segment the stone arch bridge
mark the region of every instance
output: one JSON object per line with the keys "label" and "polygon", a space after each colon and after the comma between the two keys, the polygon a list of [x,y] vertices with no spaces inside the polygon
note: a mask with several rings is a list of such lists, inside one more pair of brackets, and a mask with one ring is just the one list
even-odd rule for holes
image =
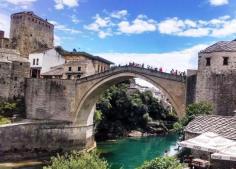
{"label": "stone arch bridge", "polygon": [[56,152],[73,150],[78,149],[91,148],[94,144],[93,118],[96,102],[103,91],[112,85],[134,77],[143,79],[151,83],[162,90],[169,99],[176,111],[178,116],[181,117],[185,114],[186,98],[186,81],[185,77],[179,76],[147,69],[136,67],[124,66],[126,67],[116,67],[101,73],[76,80],[46,79],[26,79],[25,90],[25,98],[27,121],[16,124],[8,125],[0,128],[0,144],[0,154],[6,154],[0,157],[0,161],[3,159],[10,159],[13,157],[9,152],[20,152],[19,158],[31,158],[35,156],[45,155],[45,153]]}
{"label": "stone arch bridge", "polygon": [[140,78],[147,81],[162,90],[169,100],[177,113],[178,117],[183,117],[185,112],[186,100],[186,81],[185,77],[143,68],[130,66],[124,66],[120,67],[114,67],[106,71],[76,80],[43,79],[28,79],[26,87],[26,100],[27,114],[28,118],[39,119],[62,120],[73,122],[75,124],[86,126],[93,124],[93,117],[97,100],[98,100],[102,93],[111,86],[128,79],[135,78]]}

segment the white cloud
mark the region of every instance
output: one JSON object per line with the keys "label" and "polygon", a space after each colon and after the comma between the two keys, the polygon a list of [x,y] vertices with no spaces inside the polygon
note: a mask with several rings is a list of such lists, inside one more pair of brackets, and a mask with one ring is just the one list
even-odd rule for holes
{"label": "white cloud", "polygon": [[67,26],[59,23],[55,21],[48,21],[53,24],[55,29],[59,31],[67,32],[73,34],[81,33],[81,31],[76,29],[70,28]]}
{"label": "white cloud", "polygon": [[227,36],[231,35],[236,34],[236,19],[232,19],[230,16],[226,15],[227,16],[220,16],[222,17],[212,19],[208,21],[206,20],[195,20],[195,21],[187,19],[185,20],[180,19],[176,17],[172,18],[169,18],[165,20],[160,22],[158,25],[158,29],[161,34],[165,34],[178,36],[193,37],[202,37],[206,36],[217,37]]}
{"label": "white cloud", "polygon": [[56,35],[54,35],[54,45],[56,46],[60,46],[62,43],[62,41],[60,37]]}
{"label": "white cloud", "polygon": [[85,25],[84,27],[85,29],[94,31],[99,32],[101,28],[108,27],[110,23],[110,18],[108,17],[103,18],[98,14],[97,13],[95,17],[93,17],[94,21],[94,22],[88,25]]}
{"label": "white cloud", "polygon": [[0,30],[6,31],[5,32],[5,36],[8,37],[9,37],[10,25],[10,16],[6,15],[0,13]]}
{"label": "white cloud", "polygon": [[138,34],[146,32],[151,32],[156,31],[157,27],[157,23],[153,20],[152,19],[148,19],[147,17],[143,15],[139,15],[131,24],[129,21],[121,21],[118,25],[118,31],[122,33],[129,34]]}
{"label": "white cloud", "polygon": [[72,15],[71,18],[73,23],[77,24],[81,21],[75,16],[77,15]]}
{"label": "white cloud", "polygon": [[159,23],[158,30],[159,28],[160,33],[165,34],[173,34],[181,31],[185,26],[184,22],[181,20],[180,20],[176,17],[172,18],[170,18],[163,21]]}
{"label": "white cloud", "polygon": [[14,5],[19,6],[24,9],[26,9],[30,7],[33,3],[37,1],[38,0],[3,0],[3,1]]}
{"label": "white cloud", "polygon": [[219,6],[228,4],[230,2],[227,0],[209,0],[209,3],[214,6]]}
{"label": "white cloud", "polygon": [[112,36],[113,34],[111,27],[113,26],[113,24],[110,19],[110,17],[102,17],[98,14],[97,13],[95,17],[93,17],[94,21],[94,22],[88,25],[85,25],[84,28],[91,31],[97,32],[99,38],[103,39],[109,36]]}
{"label": "white cloud", "polygon": [[65,5],[66,6],[70,8],[77,7],[79,4],[79,0],[54,0],[55,4],[55,8],[58,10],[64,9]]}
{"label": "white cloud", "polygon": [[229,21],[225,23],[224,23],[222,27],[218,29],[214,29],[212,32],[212,36],[217,37],[227,36],[231,35],[236,34],[236,19]]}
{"label": "white cloud", "polygon": [[159,22],[153,19],[149,19],[146,15],[139,14],[134,20],[128,20],[127,16],[128,12],[127,10],[120,10],[122,11],[117,11],[110,13],[106,12],[106,16],[101,16],[98,14],[93,18],[93,22],[87,25],[84,25],[84,28],[91,31],[97,33],[98,37],[103,38],[103,39],[109,36],[120,35],[125,34],[129,35],[134,34],[141,34],[147,32],[158,32],[161,34],[184,37],[217,37],[232,36],[236,34],[235,24],[236,18],[232,18],[228,15],[217,17],[219,18],[214,18],[210,20],[205,20],[181,19],[177,17],[169,18],[159,21]]}
{"label": "white cloud", "polygon": [[177,36],[178,34],[178,36],[193,37],[200,37],[207,36],[209,33],[209,29],[207,28],[198,28],[194,29],[188,29],[184,31],[180,32],[178,32]]}
{"label": "white cloud", "polygon": [[128,15],[128,11],[126,10],[122,10],[118,11],[112,12],[110,16],[114,18],[121,19],[127,16]]}
{"label": "white cloud", "polygon": [[164,71],[169,72],[172,68],[181,71],[186,71],[186,69],[197,69],[198,57],[198,52],[201,50],[205,49],[210,44],[199,44],[186,49],[181,50],[177,51],[173,51],[165,53],[149,53],[145,54],[133,53],[97,53],[96,55],[103,57],[117,64],[119,64],[124,65],[134,61],[137,63],[142,64],[148,65],[159,68],[162,67]]}

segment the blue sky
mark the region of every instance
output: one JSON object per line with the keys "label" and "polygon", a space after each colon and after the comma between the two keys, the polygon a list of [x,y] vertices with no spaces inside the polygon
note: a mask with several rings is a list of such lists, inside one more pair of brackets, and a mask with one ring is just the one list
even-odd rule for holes
{"label": "blue sky", "polygon": [[236,38],[236,0],[0,0],[0,29],[5,30],[7,34],[9,31],[9,14],[24,10],[31,10],[43,18],[46,18],[55,25],[55,43],[60,45],[69,50],[76,48],[76,49],[100,55],[117,63],[123,63],[134,60],[159,67],[162,66],[168,70],[174,67],[183,70],[187,68],[196,68],[198,51],[217,41],[224,40],[231,40]]}

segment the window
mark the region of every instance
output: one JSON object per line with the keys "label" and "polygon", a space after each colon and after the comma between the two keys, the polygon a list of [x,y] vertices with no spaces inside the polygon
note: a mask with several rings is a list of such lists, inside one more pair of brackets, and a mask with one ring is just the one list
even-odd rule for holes
{"label": "window", "polygon": [[70,67],[69,66],[68,71],[71,71],[73,69]]}
{"label": "window", "polygon": [[100,72],[100,65],[98,65],[98,72]]}
{"label": "window", "polygon": [[35,59],[33,59],[33,65],[35,65]]}
{"label": "window", "polygon": [[206,66],[210,66],[211,64],[211,58],[207,57],[209,58],[206,58]]}
{"label": "window", "polygon": [[78,71],[81,71],[81,67],[78,67]]}
{"label": "window", "polygon": [[82,75],[77,75],[78,80],[81,76]]}
{"label": "window", "polygon": [[71,75],[67,75],[67,79],[71,79]]}
{"label": "window", "polygon": [[228,65],[229,57],[223,57],[223,65]]}
{"label": "window", "polygon": [[14,80],[17,81],[17,77],[14,77]]}
{"label": "window", "polygon": [[39,59],[36,60],[36,65],[40,64],[39,63]]}

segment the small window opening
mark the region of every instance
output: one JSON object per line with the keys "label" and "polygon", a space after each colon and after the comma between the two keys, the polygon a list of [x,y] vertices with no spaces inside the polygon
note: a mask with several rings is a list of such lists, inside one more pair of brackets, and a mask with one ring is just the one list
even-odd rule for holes
{"label": "small window opening", "polygon": [[70,67],[69,66],[68,71],[71,71],[73,69]]}
{"label": "small window opening", "polygon": [[78,71],[81,71],[81,67],[78,67]]}
{"label": "small window opening", "polygon": [[210,66],[211,64],[211,58],[206,58],[206,66]]}
{"label": "small window opening", "polygon": [[33,65],[35,65],[35,59],[33,59]]}
{"label": "small window opening", "polygon": [[67,79],[71,79],[71,75],[67,75]]}
{"label": "small window opening", "polygon": [[39,59],[36,60],[36,65],[40,64],[39,63]]}
{"label": "small window opening", "polygon": [[223,57],[223,65],[228,65],[229,57]]}
{"label": "small window opening", "polygon": [[78,80],[81,76],[82,75],[77,75]]}

